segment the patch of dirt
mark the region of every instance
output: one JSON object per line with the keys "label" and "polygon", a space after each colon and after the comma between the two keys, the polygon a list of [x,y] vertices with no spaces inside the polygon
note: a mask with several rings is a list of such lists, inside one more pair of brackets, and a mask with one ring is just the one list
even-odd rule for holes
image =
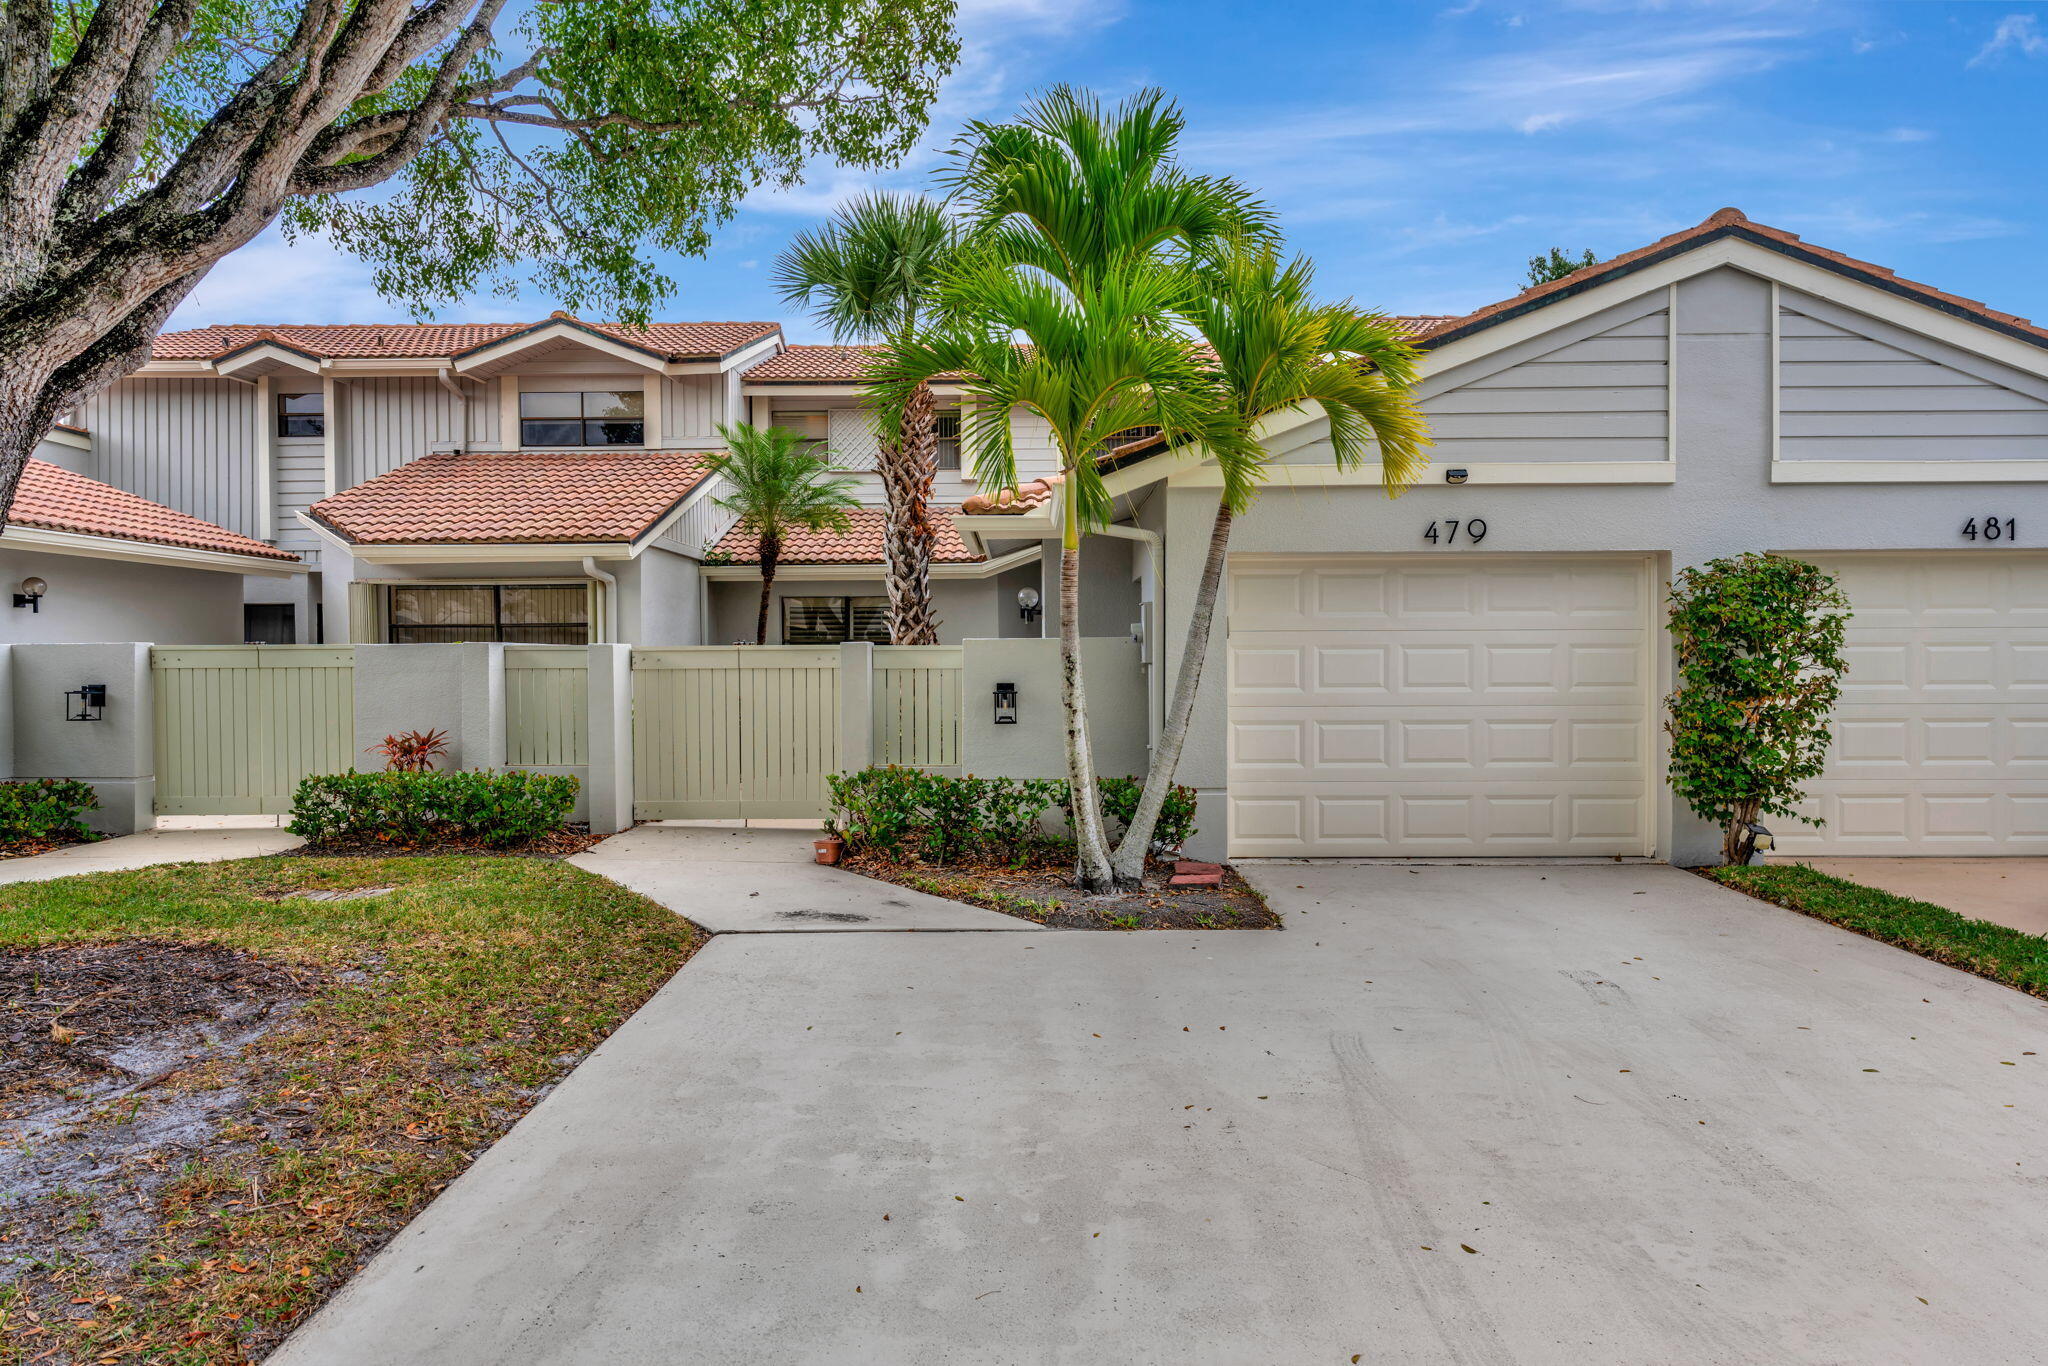
{"label": "patch of dirt", "polygon": [[0,842],[0,861],[17,858],[29,857],[85,843],[95,842],[101,837],[94,835],[82,837],[70,837]]}
{"label": "patch of dirt", "polygon": [[[85,1262],[109,1272],[129,1267],[147,1253],[159,1225],[157,1192],[201,1150],[214,1150],[221,1122],[244,1111],[248,1100],[233,1065],[249,1045],[288,1019],[316,985],[309,973],[219,946],[139,940],[0,951],[0,1228],[0,1287],[37,1268]],[[200,1070],[224,1067],[211,1086],[184,1086]]]}
{"label": "patch of dirt", "polygon": [[605,835],[592,833],[587,825],[566,825],[552,833],[518,845],[499,847],[486,845],[479,841],[439,840],[431,844],[413,847],[377,842],[354,844],[307,844],[277,857],[380,858],[461,856],[565,859],[590,848],[604,839]]}
{"label": "patch of dirt", "polygon": [[931,866],[920,863],[899,863],[866,855],[853,855],[841,865],[852,872],[1030,920],[1052,928],[1096,930],[1179,929],[1280,929],[1283,920],[1235,870],[1224,864],[1221,887],[1170,887],[1171,863],[1153,865],[1141,891],[1087,895],[1072,886],[1070,858],[1038,859],[1020,868],[992,865]]}

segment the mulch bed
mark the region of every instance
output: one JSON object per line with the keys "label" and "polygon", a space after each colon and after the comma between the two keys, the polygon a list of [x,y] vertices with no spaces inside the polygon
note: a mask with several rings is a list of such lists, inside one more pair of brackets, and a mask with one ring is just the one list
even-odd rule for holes
{"label": "mulch bed", "polygon": [[37,855],[84,843],[96,842],[99,836],[88,836],[0,842],[0,861]]}
{"label": "mulch bed", "polygon": [[566,825],[545,836],[513,846],[490,846],[474,840],[446,839],[422,846],[411,847],[375,842],[356,844],[308,844],[279,857],[381,858],[459,856],[564,859],[589,849],[608,837],[590,832],[587,825]]}
{"label": "mulch bed", "polygon": [[1033,921],[1052,928],[1094,930],[1185,929],[1280,929],[1283,920],[1235,870],[1225,865],[1220,887],[1168,887],[1173,864],[1154,864],[1141,891],[1090,896],[1073,887],[1071,856],[1038,856],[1021,868],[995,864],[929,865],[919,862],[896,862],[869,855],[851,855],[841,864],[849,871]]}

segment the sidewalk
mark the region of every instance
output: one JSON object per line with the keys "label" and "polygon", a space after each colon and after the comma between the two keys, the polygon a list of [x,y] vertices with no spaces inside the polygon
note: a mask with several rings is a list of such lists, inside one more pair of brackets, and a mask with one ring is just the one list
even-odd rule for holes
{"label": "sidewalk", "polygon": [[301,838],[277,828],[207,828],[146,831],[16,859],[0,860],[0,885],[41,881],[81,874],[132,870],[160,864],[223,861],[283,852],[303,844]]}

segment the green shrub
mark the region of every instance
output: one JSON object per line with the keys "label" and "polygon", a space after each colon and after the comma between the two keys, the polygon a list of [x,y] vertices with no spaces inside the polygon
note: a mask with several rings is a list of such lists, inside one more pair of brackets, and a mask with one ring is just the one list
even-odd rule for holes
{"label": "green shrub", "polygon": [[0,844],[88,838],[90,833],[80,818],[83,812],[99,808],[96,794],[89,784],[76,780],[48,778],[0,783]]}
{"label": "green shrub", "polygon": [[[1154,828],[1152,852],[1180,849],[1197,831],[1194,821],[1197,805],[1195,789],[1176,783],[1167,793],[1159,818]],[[1120,839],[1135,813],[1143,788],[1143,780],[1136,777],[1099,779],[1099,786],[1104,814],[1112,841]]]}
{"label": "green shrub", "polygon": [[1016,862],[1039,841],[1038,818],[1061,802],[1066,784],[1053,780],[953,777],[889,765],[827,777],[833,807],[826,826],[844,840],[850,850],[898,860],[911,854],[928,863],[944,864],[975,856]]}
{"label": "green shrub", "polygon": [[574,776],[512,771],[351,772],[303,778],[295,794],[289,830],[316,844],[373,843],[417,846],[444,839],[474,841],[498,848],[536,839],[561,827],[572,811],[578,784]]}

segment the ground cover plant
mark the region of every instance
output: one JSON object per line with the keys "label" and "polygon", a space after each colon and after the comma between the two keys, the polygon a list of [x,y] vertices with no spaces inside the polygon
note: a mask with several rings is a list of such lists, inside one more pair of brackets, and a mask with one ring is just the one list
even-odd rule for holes
{"label": "ground cover plant", "polygon": [[2048,997],[2048,936],[2035,935],[1991,922],[1967,918],[1950,910],[1838,878],[1797,863],[1713,868],[1702,872],[1718,882],[1770,902],[1852,930],[2038,996]]}
{"label": "ground cover plant", "polygon": [[341,859],[281,857],[86,876],[0,889],[0,1363],[129,1361],[182,1364],[256,1361],[670,976],[700,944],[700,932],[668,911],[609,882],[552,860],[459,858]]}
{"label": "ground cover plant", "polygon": [[90,785],[76,780],[47,778],[0,783],[0,858],[27,856],[94,838],[82,819],[85,812],[99,808],[97,797]]}

